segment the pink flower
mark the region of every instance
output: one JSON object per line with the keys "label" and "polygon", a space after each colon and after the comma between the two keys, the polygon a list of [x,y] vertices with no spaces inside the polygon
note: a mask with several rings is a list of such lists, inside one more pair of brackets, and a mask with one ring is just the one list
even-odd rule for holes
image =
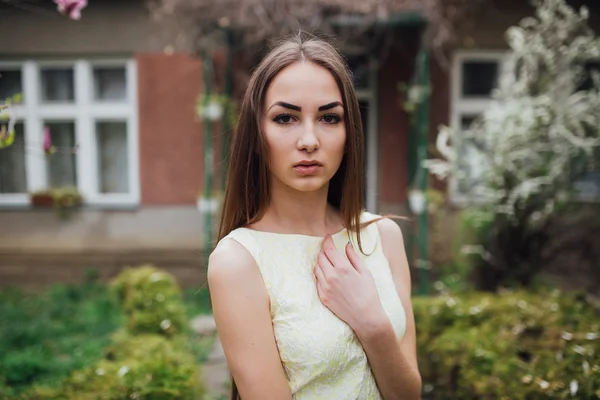
{"label": "pink flower", "polygon": [[57,9],[61,14],[66,15],[71,19],[75,20],[79,20],[81,16],[81,10],[87,6],[87,0],[53,0],[57,5]]}
{"label": "pink flower", "polygon": [[45,126],[43,132],[43,146],[44,152],[48,154],[53,152],[54,149],[52,145],[51,137],[51,133],[49,127]]}

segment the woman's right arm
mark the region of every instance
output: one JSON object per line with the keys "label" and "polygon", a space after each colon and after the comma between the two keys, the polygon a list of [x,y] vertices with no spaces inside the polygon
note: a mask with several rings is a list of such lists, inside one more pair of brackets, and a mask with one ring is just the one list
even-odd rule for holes
{"label": "woman's right arm", "polygon": [[234,240],[228,239],[221,242],[210,256],[208,268],[208,281],[213,311],[218,332],[230,370],[243,400],[268,399],[288,399],[292,398],[276,344],[273,332],[268,294],[255,260],[243,246]]}

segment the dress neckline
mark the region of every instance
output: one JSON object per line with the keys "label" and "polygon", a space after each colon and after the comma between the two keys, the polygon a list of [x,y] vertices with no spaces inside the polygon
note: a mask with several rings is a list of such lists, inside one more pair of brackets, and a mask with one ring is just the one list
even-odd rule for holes
{"label": "dress neckline", "polygon": [[[267,236],[274,236],[295,238],[299,238],[316,239],[323,240],[326,236],[319,236],[303,234],[291,233],[280,233],[267,231],[263,231],[250,228],[246,227],[241,227],[240,229],[246,230],[252,233],[255,233]],[[333,238],[344,234],[347,230],[346,228],[342,228],[341,230],[330,235]]]}

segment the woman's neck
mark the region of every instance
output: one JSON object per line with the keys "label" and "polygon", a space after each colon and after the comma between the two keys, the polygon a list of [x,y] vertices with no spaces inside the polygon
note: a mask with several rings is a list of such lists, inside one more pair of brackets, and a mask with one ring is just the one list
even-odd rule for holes
{"label": "woman's neck", "polygon": [[339,232],[343,227],[343,222],[339,214],[327,201],[328,187],[327,185],[316,191],[302,192],[278,185],[272,185],[270,203],[264,217],[254,226],[259,229],[279,233],[288,233],[303,234],[313,236],[322,236]]}

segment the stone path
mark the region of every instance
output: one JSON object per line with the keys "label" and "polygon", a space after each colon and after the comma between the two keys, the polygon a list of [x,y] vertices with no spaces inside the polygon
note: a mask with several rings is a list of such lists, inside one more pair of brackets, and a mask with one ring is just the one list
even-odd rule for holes
{"label": "stone path", "polygon": [[[228,385],[230,376],[222,346],[217,336],[213,348],[202,368],[204,381],[208,394],[203,400],[211,400],[228,399],[229,389]],[[212,315],[202,315],[195,318],[191,321],[191,325],[194,331],[203,336],[210,335],[216,335],[216,329],[214,319]]]}

